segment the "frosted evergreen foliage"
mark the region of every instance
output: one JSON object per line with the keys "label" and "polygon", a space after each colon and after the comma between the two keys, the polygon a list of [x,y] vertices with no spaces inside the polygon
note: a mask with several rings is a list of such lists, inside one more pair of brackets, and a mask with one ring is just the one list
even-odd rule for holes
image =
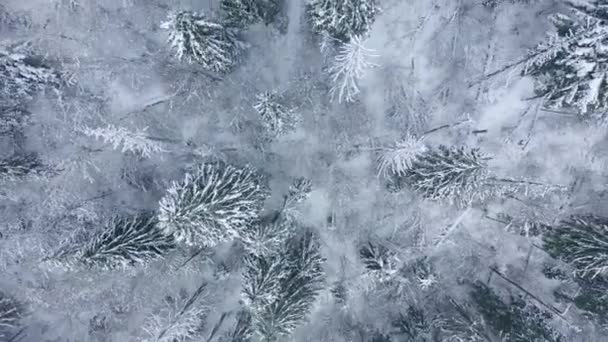
{"label": "frosted evergreen foliage", "polygon": [[241,234],[241,239],[247,252],[253,255],[270,255],[275,253],[280,250],[284,242],[289,236],[291,231],[290,226],[286,220],[277,220],[276,221],[268,224],[259,223],[254,225],[248,229],[244,230]]}
{"label": "frosted evergreen foliage", "polygon": [[77,263],[92,267],[103,269],[114,269],[125,268],[145,264],[150,261],[162,257],[174,248],[174,242],[172,237],[164,235],[162,231],[156,226],[157,222],[155,216],[148,214],[112,218],[106,225],[103,231],[75,250],[64,254],[64,259],[69,263]]}
{"label": "frosted evergreen foliage", "polygon": [[407,135],[406,137],[396,142],[392,146],[386,147],[381,149],[377,160],[377,164],[378,174],[388,178],[395,176],[400,176],[405,174],[407,170],[411,168],[413,162],[419,155],[428,151],[428,147],[421,139],[411,135]]}
{"label": "frosted evergreen foliage", "polygon": [[437,278],[434,271],[432,263],[425,257],[418,259],[411,265],[406,269],[408,276],[412,276],[415,283],[423,290],[427,290],[431,288],[438,283]]}
{"label": "frosted evergreen foliage", "polygon": [[222,335],[219,340],[221,342],[248,342],[252,341],[253,333],[251,326],[251,315],[247,310],[242,310],[237,313],[236,321],[233,328],[228,332]]}
{"label": "frosted evergreen foliage", "polygon": [[476,200],[486,197],[485,188],[489,173],[487,169],[486,157],[476,149],[469,149],[452,147],[452,149],[442,145],[435,149],[431,149],[419,155],[412,163],[411,167],[405,171],[401,177],[410,186],[425,197],[434,200],[445,199],[452,203],[458,203],[466,205]]}
{"label": "frosted evergreen foliage", "polygon": [[163,342],[190,341],[201,337],[201,327],[208,308],[200,303],[203,294],[206,287],[204,283],[186,300],[177,300],[172,298],[166,302],[165,307],[147,319],[144,329],[148,336],[141,342]]}
{"label": "frosted evergreen foliage", "polygon": [[160,202],[159,216],[160,226],[166,234],[174,236],[177,241],[190,245],[201,246],[212,246],[225,241],[240,237],[245,229],[248,229],[250,224],[257,219],[266,197],[266,193],[259,184],[259,180],[254,170],[248,167],[239,168],[219,162],[200,165],[194,172],[187,174],[182,182],[174,182]]}
{"label": "frosted evergreen foliage", "polygon": [[284,270],[281,264],[282,260],[279,254],[252,254],[245,258],[245,270],[243,274],[243,281],[242,298],[244,303],[254,315],[261,312],[276,299],[277,294],[280,290],[280,277],[284,276]]}
{"label": "frosted evergreen foliage", "polygon": [[259,21],[260,17],[258,11],[258,6],[259,0],[220,0],[220,9],[223,11],[224,21],[228,26],[244,29]]}
{"label": "frosted evergreen foliage", "polygon": [[608,108],[608,83],[606,79],[606,74],[608,70],[608,14],[605,10],[605,2],[600,0],[584,2],[566,1],[571,7],[573,13],[569,15],[559,14],[551,17],[557,32],[551,35],[547,41],[542,43],[530,52],[530,58],[524,69],[524,73],[534,76],[537,81],[537,92],[546,98],[548,107],[573,107],[585,117],[599,118],[604,119],[605,113]]}
{"label": "frosted evergreen foliage", "polygon": [[27,154],[23,155],[17,155],[4,159],[0,159],[0,181],[16,181],[28,177],[34,177],[41,176],[47,173],[48,169],[35,154]]}
{"label": "frosted evergreen foliage", "polygon": [[38,92],[42,91],[49,86],[57,86],[59,83],[59,79],[56,73],[50,68],[43,65],[40,61],[22,54],[12,53],[0,50],[0,105],[15,104],[23,100],[29,100]]}
{"label": "frosted evergreen foliage", "polygon": [[590,215],[583,215],[579,216],[575,216],[563,221],[556,227],[548,231],[543,238],[545,250],[554,257],[559,258],[573,266],[577,274],[584,276],[590,275],[591,277],[595,277],[601,274],[605,275],[608,268],[608,218]]}
{"label": "frosted evergreen foliage", "polygon": [[146,132],[147,128],[131,131],[123,127],[117,127],[113,125],[109,125],[106,127],[93,128],[85,127],[81,130],[86,136],[93,137],[101,140],[106,143],[112,144],[113,148],[116,149],[120,148],[123,153],[128,152],[148,158],[157,153],[166,152],[161,143],[158,142],[149,138]]}
{"label": "frosted evergreen foliage", "polygon": [[396,254],[384,246],[376,243],[369,242],[359,248],[359,255],[367,271],[381,281],[386,281],[390,279],[397,273],[398,259],[396,258]]}
{"label": "frosted evergreen foliage", "polygon": [[301,236],[290,240],[279,253],[269,256],[253,257],[247,262],[244,277],[243,295],[246,300],[247,306],[252,316],[252,322],[255,333],[262,341],[279,341],[289,337],[296,327],[305,321],[320,290],[324,281],[324,272],[322,266],[325,260],[320,253],[320,248],[317,237],[308,231]]}
{"label": "frosted evergreen foliage", "polygon": [[0,291],[0,338],[4,337],[8,337],[8,333],[19,326],[20,321],[23,317],[24,312],[22,306],[13,298],[4,292]]}
{"label": "frosted evergreen foliage", "polygon": [[341,46],[338,52],[328,70],[330,74],[332,85],[329,92],[331,99],[340,102],[354,102],[360,92],[359,82],[364,76],[367,70],[378,65],[370,61],[372,58],[377,57],[373,51],[364,47],[359,37],[353,37],[353,39]]}
{"label": "frosted evergreen foliage", "polygon": [[23,131],[23,130],[31,121],[31,113],[19,107],[0,107],[0,135],[5,135],[12,134]]}
{"label": "frosted evergreen foliage", "polygon": [[414,306],[409,306],[406,313],[400,313],[399,318],[393,321],[392,324],[394,330],[394,334],[405,337],[407,341],[411,341],[422,342],[431,341],[433,328],[437,325],[435,321],[429,319],[421,308]]}
{"label": "frosted evergreen foliage", "polygon": [[178,59],[200,64],[204,68],[211,71],[222,73],[230,71],[236,64],[241,51],[246,47],[245,43],[239,40],[238,35],[238,31],[233,28],[226,27],[221,24],[210,21],[204,16],[195,12],[185,11],[170,14],[167,21],[161,24],[161,28],[165,29],[169,31],[169,36],[168,40],[172,48],[176,51],[176,55]]}
{"label": "frosted evergreen foliage", "polygon": [[352,37],[365,35],[369,32],[379,10],[376,0],[308,0],[306,4],[306,11],[313,31],[319,34],[326,34],[333,38],[346,42]]}
{"label": "frosted evergreen foliage", "polygon": [[297,209],[299,203],[301,203],[308,199],[312,190],[312,181],[309,179],[304,177],[300,177],[295,179],[290,186],[288,192],[284,197],[283,209],[281,213],[288,220],[294,220],[298,218],[300,213]]}
{"label": "frosted evergreen foliage", "polygon": [[504,301],[491,289],[483,283],[479,281],[473,284],[473,289],[471,292],[471,297],[477,309],[483,318],[486,325],[496,336],[501,336],[503,340],[515,342],[566,342],[565,338],[550,325],[552,315],[527,302],[522,297],[511,297],[509,301]]}
{"label": "frosted evergreen foliage", "polygon": [[273,92],[266,92],[259,94],[256,98],[256,102],[253,107],[258,113],[267,132],[274,137],[279,137],[294,129],[299,121],[300,121],[298,116],[293,109],[288,108],[281,103],[282,101],[279,95]]}
{"label": "frosted evergreen foliage", "polygon": [[444,308],[437,318],[439,322],[438,326],[440,330],[440,335],[443,339],[440,341],[453,342],[486,342],[491,339],[488,337],[483,319],[476,314],[468,304],[462,304],[457,302],[451,298],[446,298],[443,300]]}
{"label": "frosted evergreen foliage", "polygon": [[247,29],[251,25],[261,21],[268,25],[275,20],[278,14],[280,13],[283,2],[283,0],[221,0],[220,5],[223,15],[223,23],[228,26],[243,29]]}

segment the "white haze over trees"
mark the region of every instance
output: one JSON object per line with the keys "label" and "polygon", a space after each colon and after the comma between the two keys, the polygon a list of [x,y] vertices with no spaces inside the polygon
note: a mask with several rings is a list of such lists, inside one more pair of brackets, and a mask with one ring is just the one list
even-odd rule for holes
{"label": "white haze over trees", "polygon": [[0,341],[21,342],[195,342],[329,341],[342,342],[546,342],[608,341],[608,140],[608,0],[2,0],[0,8]]}

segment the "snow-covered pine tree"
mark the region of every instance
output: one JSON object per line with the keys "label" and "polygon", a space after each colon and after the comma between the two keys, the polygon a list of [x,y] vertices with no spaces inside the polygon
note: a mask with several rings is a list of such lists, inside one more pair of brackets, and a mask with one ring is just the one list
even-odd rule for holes
{"label": "snow-covered pine tree", "polygon": [[434,200],[445,199],[452,203],[467,205],[486,196],[485,186],[489,174],[486,161],[487,157],[480,152],[478,148],[468,149],[461,147],[448,147],[441,145],[436,149],[431,149],[419,154],[408,169],[398,178],[410,186],[425,197]]}
{"label": "snow-covered pine tree", "polygon": [[147,134],[147,127],[145,128],[134,131],[130,131],[123,127],[117,127],[113,125],[108,125],[107,127],[91,128],[86,126],[80,130],[87,136],[96,138],[112,145],[115,150],[122,146],[121,153],[130,152],[143,157],[149,158],[156,153],[166,152],[162,144],[158,141],[151,139]]}
{"label": "snow-covered pine tree", "polygon": [[483,318],[486,325],[495,335],[507,341],[516,342],[566,342],[565,337],[550,325],[551,314],[538,308],[534,305],[526,302],[522,297],[511,297],[509,301],[505,302],[489,287],[483,283],[478,281],[472,284],[471,298],[475,306]]}
{"label": "snow-covered pine tree", "polygon": [[606,119],[605,113],[608,109],[608,83],[606,79],[606,74],[608,70],[608,14],[605,9],[605,0],[591,0],[589,1],[565,1],[572,9],[571,14],[558,14],[551,17],[556,30],[547,41],[540,44],[530,52],[528,60],[523,70],[523,74],[534,76],[537,82],[536,90],[539,95],[545,97],[547,106],[558,108],[574,108],[585,118]]}
{"label": "snow-covered pine tree", "polygon": [[16,105],[25,100],[29,100],[37,93],[49,87],[59,85],[59,75],[52,69],[44,65],[41,61],[36,58],[0,50],[0,106],[11,106]]}
{"label": "snow-covered pine tree", "polygon": [[221,24],[210,21],[204,15],[189,11],[181,11],[179,12],[170,14],[167,21],[161,24],[161,28],[169,30],[169,36],[168,40],[172,48],[176,50],[176,55],[178,59],[198,63],[204,68],[213,72],[224,73],[230,71],[237,64],[238,59],[242,52],[248,45],[240,40],[238,30],[232,27],[227,27]]}
{"label": "snow-covered pine tree", "polygon": [[22,131],[31,121],[31,113],[21,107],[0,107],[0,135],[7,135],[16,134]]}
{"label": "snow-covered pine tree", "polygon": [[323,268],[324,259],[321,255],[318,239],[311,231],[307,231],[289,240],[278,254],[267,256],[256,257],[246,264],[246,270],[244,276],[244,296],[247,300],[249,312],[251,313],[253,330],[260,340],[266,342],[277,341],[290,335],[298,325],[305,321],[325,279]]}
{"label": "snow-covered pine tree", "polygon": [[20,320],[23,318],[24,312],[22,305],[19,303],[12,297],[0,290],[0,338],[4,337],[8,338],[8,334],[12,332],[20,324]]}
{"label": "snow-covered pine tree", "polygon": [[308,0],[306,4],[306,10],[309,21],[314,32],[321,35],[326,34],[333,38],[347,43],[352,37],[365,35],[370,31],[375,18],[379,11],[379,7],[376,0]]}
{"label": "snow-covered pine tree", "polygon": [[223,23],[227,26],[234,27],[240,29],[246,29],[251,25],[261,21],[268,25],[274,21],[281,10],[283,5],[283,0],[220,0],[220,8],[223,13]]}
{"label": "snow-covered pine tree", "polygon": [[76,266],[81,265],[101,269],[118,269],[144,264],[156,258],[161,258],[175,247],[172,237],[164,234],[157,226],[157,217],[152,213],[142,213],[137,215],[113,217],[106,223],[104,229],[81,246],[72,247],[61,251],[52,258],[62,262],[67,266]]}
{"label": "snow-covered pine tree", "polygon": [[280,279],[283,275],[284,269],[280,262],[284,261],[279,253],[274,254],[248,255],[245,259],[245,270],[243,274],[243,285],[242,294],[243,302],[253,315],[262,311],[276,299],[277,294],[280,290]]}
{"label": "snow-covered pine tree", "polygon": [[353,37],[347,42],[342,44],[338,53],[335,57],[333,62],[328,69],[332,84],[329,93],[331,99],[340,102],[354,102],[357,96],[360,92],[359,83],[368,69],[379,66],[369,60],[376,56],[373,50],[365,48],[359,37]]}
{"label": "snow-covered pine tree", "polygon": [[608,268],[608,218],[591,215],[581,215],[570,217],[551,229],[543,236],[544,248],[552,257],[559,258],[572,265],[577,275],[594,277],[601,274],[605,275]]}
{"label": "snow-covered pine tree", "polygon": [[32,153],[33,154],[15,155],[4,159],[0,159],[0,181],[14,181],[28,177],[34,176],[34,177],[43,175],[50,171],[46,165],[44,165],[37,155]]}
{"label": "snow-covered pine tree", "polygon": [[253,106],[260,116],[262,120],[263,125],[268,133],[274,138],[279,137],[294,129],[300,120],[300,118],[294,110],[283,105],[281,97],[275,92],[265,92],[260,94],[256,98],[256,102]]}
{"label": "snow-covered pine tree", "polygon": [[271,255],[278,252],[291,233],[291,226],[286,220],[276,220],[270,223],[260,222],[253,225],[241,233],[240,239],[244,246],[247,253],[257,256],[264,255]]}
{"label": "snow-covered pine tree", "polygon": [[254,169],[248,167],[238,168],[221,162],[201,164],[193,173],[187,173],[183,181],[179,182],[174,182],[160,202],[159,216],[160,226],[166,234],[174,236],[178,242],[182,242],[188,245],[203,246],[213,246],[224,241],[240,237],[242,232],[253,222],[257,219],[267,194],[260,184],[259,179]]}
{"label": "snow-covered pine tree", "polygon": [[258,0],[220,0],[220,8],[223,14],[223,21],[226,26],[242,29],[246,29],[251,25],[257,23],[260,19],[258,11]]}

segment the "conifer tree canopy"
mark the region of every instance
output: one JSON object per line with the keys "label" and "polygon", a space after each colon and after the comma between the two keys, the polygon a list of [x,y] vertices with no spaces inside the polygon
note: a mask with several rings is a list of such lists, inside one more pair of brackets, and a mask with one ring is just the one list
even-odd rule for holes
{"label": "conifer tree canopy", "polygon": [[213,246],[221,242],[236,238],[257,218],[262,207],[266,194],[259,182],[258,177],[253,169],[248,167],[239,168],[219,162],[202,164],[192,173],[188,173],[181,182],[174,182],[160,202],[159,216],[160,226],[166,234],[175,236],[176,240],[189,245],[206,246]]}

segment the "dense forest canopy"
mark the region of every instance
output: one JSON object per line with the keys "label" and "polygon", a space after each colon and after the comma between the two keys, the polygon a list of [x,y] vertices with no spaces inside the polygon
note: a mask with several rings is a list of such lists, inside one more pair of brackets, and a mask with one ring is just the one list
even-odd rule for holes
{"label": "dense forest canopy", "polygon": [[0,342],[192,342],[332,341],[341,342],[561,342],[608,341],[608,148],[608,0],[3,0],[0,6]]}

